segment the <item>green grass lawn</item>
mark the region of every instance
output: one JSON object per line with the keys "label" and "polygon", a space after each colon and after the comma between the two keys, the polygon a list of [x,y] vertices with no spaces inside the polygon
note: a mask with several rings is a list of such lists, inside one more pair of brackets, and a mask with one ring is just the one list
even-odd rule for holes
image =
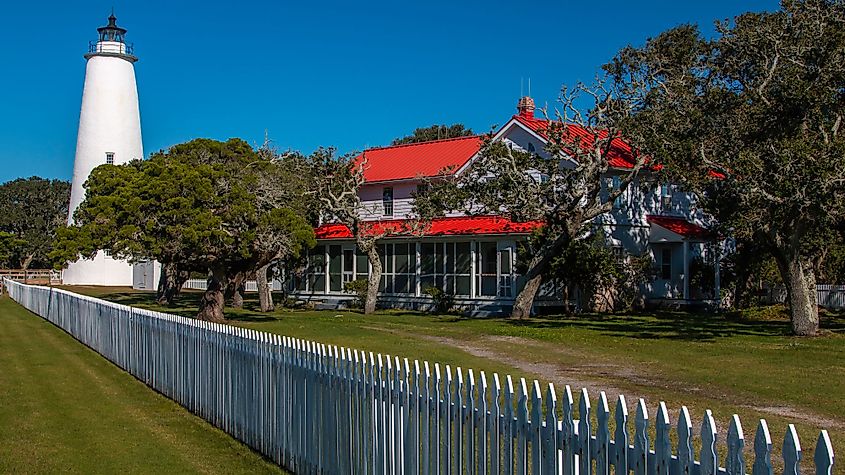
{"label": "green grass lawn", "polygon": [[281,473],[280,469],[243,445],[166,398],[158,394],[48,322],[30,313],[3,296],[0,300],[0,473]]}
{"label": "green grass lawn", "polygon": [[[674,427],[681,404],[689,406],[697,435],[704,409],[713,409],[723,442],[731,413],[740,414],[750,449],[758,418],[767,418],[778,455],[788,421],[796,424],[803,442],[805,470],[812,466],[812,453],[819,429],[828,428],[836,450],[845,448],[845,317],[825,314],[822,321],[822,337],[800,339],[789,335],[790,324],[781,313],[771,312],[730,319],[723,315],[676,312],[657,312],[628,315],[588,315],[535,318],[523,322],[500,318],[472,318],[393,311],[368,316],[352,311],[329,311],[279,310],[268,315],[258,312],[254,295],[248,294],[245,310],[228,310],[228,316],[234,325],[385,354],[533,378],[554,383],[560,390],[564,384],[572,384],[574,392],[585,385],[595,397],[603,389],[613,398],[619,393],[625,394],[632,408],[637,397],[644,397],[654,418],[658,400],[666,401]],[[163,309],[155,305],[151,294],[111,289],[78,288],[82,292],[119,302],[191,316],[195,313],[199,295],[193,292],[182,295],[174,307]]]}

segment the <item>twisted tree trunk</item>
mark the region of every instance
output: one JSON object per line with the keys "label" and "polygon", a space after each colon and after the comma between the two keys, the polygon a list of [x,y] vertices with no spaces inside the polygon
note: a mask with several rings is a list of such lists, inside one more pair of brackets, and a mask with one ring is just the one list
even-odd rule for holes
{"label": "twisted tree trunk", "polygon": [[224,299],[231,302],[231,307],[239,309],[243,307],[243,294],[245,290],[246,273],[242,272],[236,272],[233,276],[229,277],[225,288]]}
{"label": "twisted tree trunk", "polygon": [[787,291],[787,300],[789,304],[793,335],[802,336],[814,336],[818,333],[819,323],[816,282],[812,262],[808,259],[800,255],[800,252],[781,251],[775,253],[775,258]]}
{"label": "twisted tree trunk", "polygon": [[359,241],[358,245],[361,250],[367,254],[372,270],[368,278],[367,294],[364,304],[364,314],[372,314],[376,308],[382,270],[382,266],[375,242],[363,242]]}
{"label": "twisted tree trunk", "polygon": [[256,279],[258,291],[260,308],[261,312],[270,312],[274,310],[274,304],[272,294],[272,289],[268,281],[268,271],[270,270],[271,264],[266,264],[258,269],[256,272]]}
{"label": "twisted tree trunk", "polygon": [[172,262],[163,264],[157,290],[157,303],[161,305],[172,305],[174,298],[178,296],[184,283],[188,278],[190,273],[184,270],[180,270],[177,264]]}
{"label": "twisted tree trunk", "polygon": [[211,271],[209,276],[207,288],[202,297],[199,311],[197,315],[197,319],[206,321],[221,322],[225,322],[224,309],[224,288],[226,280],[225,269],[221,266],[215,266]]}
{"label": "twisted tree trunk", "polygon": [[552,258],[559,253],[569,239],[565,236],[559,238],[550,245],[541,247],[531,259],[525,276],[526,280],[526,284],[516,297],[510,317],[513,319],[526,319],[530,317],[534,301],[539,290],[548,271]]}

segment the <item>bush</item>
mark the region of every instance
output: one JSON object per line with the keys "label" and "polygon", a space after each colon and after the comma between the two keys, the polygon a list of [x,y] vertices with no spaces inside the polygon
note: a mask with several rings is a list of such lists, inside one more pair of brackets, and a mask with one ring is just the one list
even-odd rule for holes
{"label": "bush", "polygon": [[356,279],[358,280],[351,281],[344,284],[344,293],[355,294],[356,298],[351,306],[353,308],[363,308],[366,301],[368,286],[368,279]]}
{"label": "bush", "polygon": [[445,292],[441,289],[436,287],[426,287],[423,291],[423,293],[429,295],[432,299],[434,303],[434,311],[437,313],[447,313],[451,311],[454,305],[454,296]]}

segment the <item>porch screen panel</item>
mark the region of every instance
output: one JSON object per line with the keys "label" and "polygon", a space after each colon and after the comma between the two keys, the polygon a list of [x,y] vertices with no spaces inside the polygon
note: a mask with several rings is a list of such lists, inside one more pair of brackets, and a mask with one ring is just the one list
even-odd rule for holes
{"label": "porch screen panel", "polygon": [[472,259],[471,246],[469,242],[461,242],[455,243],[456,255],[455,295],[470,295],[471,291],[471,263]]}
{"label": "porch screen panel", "polygon": [[478,284],[479,294],[483,296],[491,296],[495,297],[497,294],[497,279],[498,275],[497,270],[497,259],[498,255],[496,242],[480,242],[478,257],[479,263],[478,268],[479,272],[478,279]]}
{"label": "porch screen panel", "polygon": [[367,279],[369,275],[369,263],[368,256],[361,251],[356,247],[356,280]]}
{"label": "porch screen panel", "polygon": [[504,297],[512,297],[512,278],[511,251],[508,249],[504,249],[500,251],[500,265],[499,292],[499,296]]}
{"label": "porch screen panel", "polygon": [[420,247],[420,286],[422,290],[431,287],[435,287],[449,294],[461,296],[469,296],[471,291],[471,247],[469,242],[439,242],[437,243],[423,243]]}
{"label": "porch screen panel", "polygon": [[330,291],[343,291],[342,270],[342,247],[338,245],[329,245],[329,277]]}
{"label": "porch screen panel", "polygon": [[308,265],[306,273],[308,284],[308,291],[317,292],[325,292],[326,277],[325,272],[325,255],[326,249],[325,245],[318,245],[309,252],[308,261]]}
{"label": "porch screen panel", "polygon": [[413,244],[403,243],[398,243],[392,244],[390,243],[380,246],[384,271],[381,281],[380,290],[385,293],[404,294],[414,293],[416,289],[416,249]]}
{"label": "porch screen panel", "polygon": [[430,287],[435,287],[435,263],[436,243],[422,243],[420,246],[420,286],[422,291]]}

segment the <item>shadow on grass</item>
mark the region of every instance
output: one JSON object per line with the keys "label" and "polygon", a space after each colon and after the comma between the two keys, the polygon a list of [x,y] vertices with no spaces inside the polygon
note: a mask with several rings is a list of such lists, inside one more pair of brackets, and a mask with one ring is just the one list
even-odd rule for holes
{"label": "shadow on grass", "polygon": [[[501,317],[469,317],[457,315],[445,315],[437,316],[439,322],[447,324],[465,322],[469,320],[486,320],[503,322],[516,327],[551,330],[573,328],[595,331],[609,336],[642,339],[661,339],[683,341],[710,341],[737,336],[781,337],[791,336],[791,325],[784,313],[767,319],[743,318],[731,314],[698,313],[675,311],[655,311],[630,314],[584,314],[534,317],[526,320],[512,320]],[[180,294],[171,306],[160,306],[155,300],[155,294],[147,292],[120,292],[101,295],[106,299],[117,303],[160,311],[186,317],[195,317],[202,293],[195,291],[187,291]],[[249,293],[245,297],[243,309],[226,308],[227,319],[232,322],[255,323],[268,323],[278,320],[288,314],[307,311],[294,309],[280,308],[270,313],[261,313],[257,294]],[[845,334],[845,314],[821,312],[822,335]],[[376,317],[404,316],[433,317],[428,313],[411,311],[388,311],[377,313]],[[362,314],[360,310],[346,309],[342,313]],[[281,302],[281,298],[277,297],[274,301]]]}
{"label": "shadow on grass", "polygon": [[[509,321],[514,326],[543,329],[580,328],[596,331],[609,336],[643,339],[661,339],[685,341],[709,341],[737,336],[783,337],[792,335],[791,325],[787,318],[776,320],[744,320],[728,317],[724,314],[658,311],[646,313],[613,315],[587,314],[571,316],[562,316]],[[838,334],[845,334],[845,318],[840,314],[825,314],[821,318],[821,335]]]}

